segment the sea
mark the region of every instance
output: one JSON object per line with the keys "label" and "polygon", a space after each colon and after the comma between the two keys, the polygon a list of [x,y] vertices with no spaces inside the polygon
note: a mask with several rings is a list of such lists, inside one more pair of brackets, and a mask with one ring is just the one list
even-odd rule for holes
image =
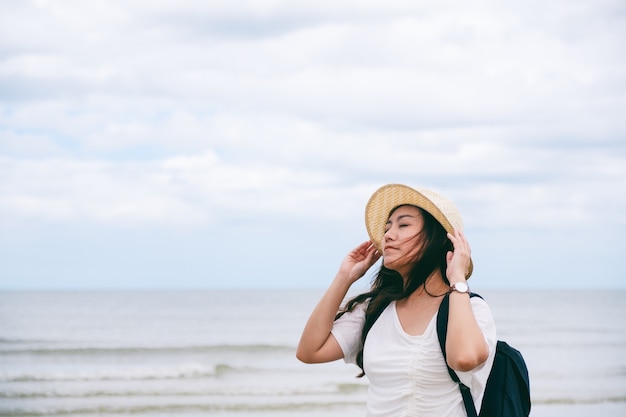
{"label": "sea", "polygon": [[[342,361],[315,365],[301,364],[295,357],[295,349],[304,324],[324,290],[202,290],[194,291],[102,291],[0,292],[0,416],[34,416],[111,417],[128,416],[313,417],[364,416],[368,379],[357,377],[359,369]],[[500,337],[521,351],[529,367],[532,403],[531,417],[584,416],[626,417],[626,291],[500,290],[480,291],[492,309]]]}

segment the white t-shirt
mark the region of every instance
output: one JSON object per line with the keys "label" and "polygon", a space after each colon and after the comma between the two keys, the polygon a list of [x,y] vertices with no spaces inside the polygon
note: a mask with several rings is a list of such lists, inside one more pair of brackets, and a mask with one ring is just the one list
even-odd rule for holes
{"label": "white t-shirt", "polygon": [[[465,417],[466,413],[458,385],[450,378],[438,341],[436,327],[436,313],[432,318],[424,333],[417,336],[407,334],[403,329],[397,314],[396,303],[392,302],[383,312],[368,333],[363,354],[364,369],[369,382],[366,417]],[[494,359],[496,342],[496,329],[490,309],[484,300],[478,297],[471,297],[471,303],[474,314],[489,346],[489,355],[487,361],[482,365],[469,372],[456,372],[461,381],[470,388],[478,412],[479,411],[487,379]],[[365,318],[366,303],[362,303],[351,312],[345,314],[335,322],[332,331],[344,354],[344,360],[348,363],[355,363],[360,344],[361,332]]]}

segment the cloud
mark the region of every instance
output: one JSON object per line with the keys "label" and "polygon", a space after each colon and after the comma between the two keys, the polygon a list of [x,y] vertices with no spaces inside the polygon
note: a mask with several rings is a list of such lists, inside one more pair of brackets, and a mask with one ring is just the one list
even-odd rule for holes
{"label": "cloud", "polygon": [[219,218],[222,222],[226,219],[271,216],[304,217],[313,218],[336,217],[338,212],[323,208],[327,201],[340,193],[345,198],[352,192],[353,186],[340,187],[333,183],[331,175],[313,171],[295,170],[286,166],[275,166],[268,163],[241,164],[224,162],[214,152],[206,152],[200,155],[171,157],[158,162],[106,162],[66,159],[27,160],[15,161],[4,159],[0,163],[4,176],[0,201],[4,221],[10,223],[20,218],[23,222],[109,224],[125,227],[209,227]]}
{"label": "cloud", "polygon": [[394,0],[385,2],[185,1],[68,2],[44,0],[4,4],[0,22],[0,220],[7,243],[25,230],[63,226],[87,231],[105,228],[127,231],[225,232],[225,220],[237,220],[256,230],[273,230],[293,236],[293,225],[303,221],[333,229],[338,241],[363,232],[360,217],[367,198],[380,184],[398,182],[432,187],[451,197],[462,208],[467,226],[479,239],[506,230],[552,237],[579,229],[618,248],[623,239],[626,199],[618,190],[626,190],[626,123],[621,110],[626,107],[624,5],[617,1],[493,2],[417,2]]}

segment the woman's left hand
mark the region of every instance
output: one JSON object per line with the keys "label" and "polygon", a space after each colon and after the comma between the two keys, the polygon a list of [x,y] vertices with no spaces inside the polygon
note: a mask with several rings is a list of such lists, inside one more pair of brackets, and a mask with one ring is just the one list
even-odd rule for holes
{"label": "woman's left hand", "polygon": [[447,277],[451,285],[457,282],[464,282],[470,265],[471,253],[469,243],[462,232],[454,229],[454,234],[450,233],[447,234],[453,245],[454,250],[447,253]]}

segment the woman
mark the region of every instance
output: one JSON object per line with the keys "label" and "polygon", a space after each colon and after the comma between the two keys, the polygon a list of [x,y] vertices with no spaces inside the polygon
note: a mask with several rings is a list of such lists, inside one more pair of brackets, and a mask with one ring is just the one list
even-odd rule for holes
{"label": "woman", "polygon": [[[436,334],[436,316],[442,298],[449,294],[449,314],[446,347],[447,363],[470,389],[478,412],[495,352],[496,338],[495,326],[488,306],[480,297],[470,297],[466,281],[472,273],[473,266],[468,243],[462,231],[462,220],[457,208],[447,199],[429,190],[418,190],[403,185],[391,184],[382,187],[373,194],[366,207],[366,227],[371,240],[363,243],[350,252],[343,261],[335,278],[312,313],[304,329],[296,354],[301,361],[308,363],[323,363],[343,358],[346,362],[357,364],[369,379],[367,417],[391,417],[414,416],[453,417],[466,415],[458,385],[450,378]],[[382,265],[369,291],[348,301],[340,312],[340,307],[350,287],[382,256]]]}

